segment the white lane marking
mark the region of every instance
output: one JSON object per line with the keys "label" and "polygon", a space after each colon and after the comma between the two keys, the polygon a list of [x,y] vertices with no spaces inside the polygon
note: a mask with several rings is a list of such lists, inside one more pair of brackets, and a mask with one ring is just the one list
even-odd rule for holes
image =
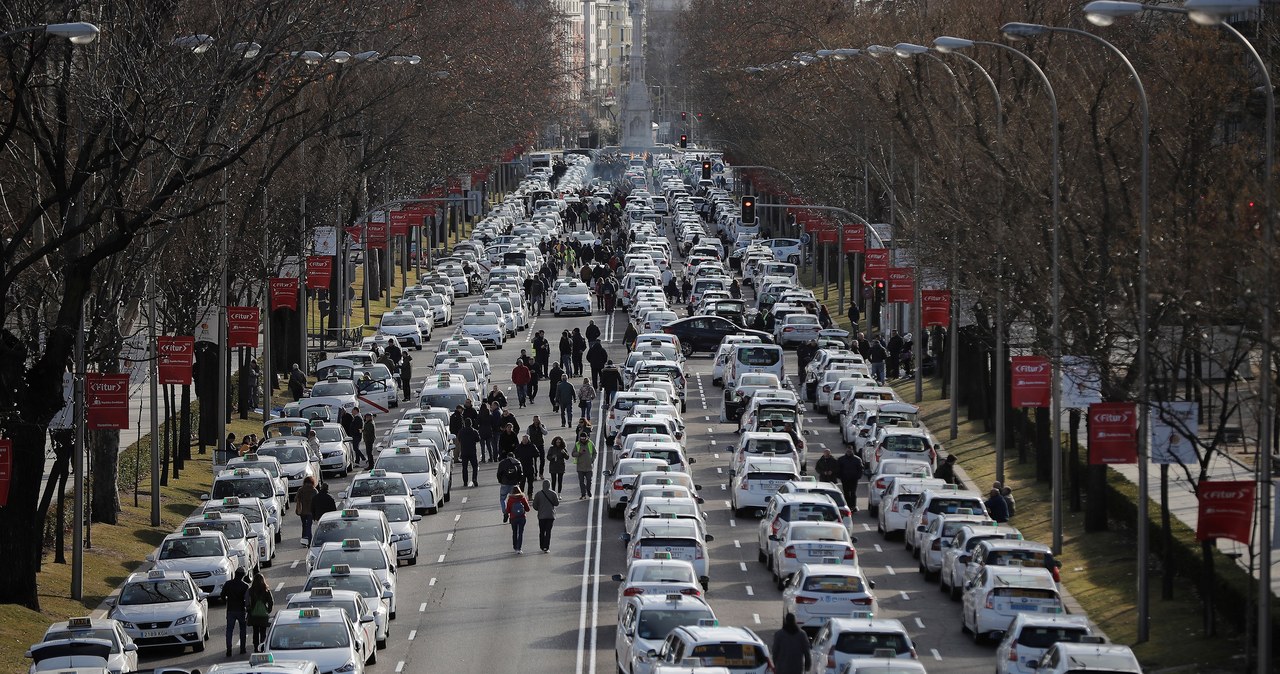
{"label": "white lane marking", "polygon": [[936,661],[942,661],[942,657],[940,653],[939,653],[937,649],[930,649],[931,653]]}
{"label": "white lane marking", "polygon": [[708,422],[710,421],[710,417],[705,415],[704,420]]}
{"label": "white lane marking", "polygon": [[886,565],[885,567],[887,571],[890,575],[896,575],[896,572],[891,565]]}
{"label": "white lane marking", "polygon": [[748,585],[745,588],[746,594],[749,596],[754,596],[754,592],[752,586]]}
{"label": "white lane marking", "polygon": [[729,521],[729,525],[732,527],[736,527],[736,520],[731,518]]}
{"label": "white lane marking", "polygon": [[[731,507],[731,501],[727,500],[723,503],[725,503],[725,507]],[[722,488],[724,487],[723,483],[722,485],[721,484]]]}
{"label": "white lane marking", "polygon": [[[592,576],[593,586],[592,590],[590,631],[591,636],[589,653],[597,653],[598,638],[600,579],[601,549],[603,537],[603,531],[599,531],[596,536]],[[603,405],[599,405],[596,412],[598,433],[597,446],[604,445],[605,414]],[[598,527],[602,525],[605,514],[604,509],[607,501],[597,492],[595,502],[597,509],[595,520]],[[590,661],[589,674],[596,674],[597,666],[597,658],[591,656]],[[599,464],[603,453],[597,453],[596,461],[597,465],[593,467],[595,474],[599,474],[600,469]]]}
{"label": "white lane marking", "polygon": [[[576,649],[575,670],[576,674],[583,674],[584,671],[592,672],[597,668],[594,655],[596,646],[595,623],[598,617],[596,611],[591,611],[591,642],[589,651],[587,638],[589,597],[593,585],[597,599],[599,586],[598,569],[598,557],[599,543],[603,533],[600,529],[603,518],[603,511],[597,518],[597,502],[603,503],[604,499],[597,498],[589,501],[581,576],[580,604],[578,634]],[[600,405],[598,411],[601,423],[597,424],[597,432],[596,446],[602,446],[604,405]],[[592,572],[592,542],[594,536],[597,546],[596,572]],[[593,471],[598,473],[604,452],[598,452],[593,463]],[[610,321],[606,318],[606,337],[609,333]]]}
{"label": "white lane marking", "polygon": [[741,548],[740,540],[736,539],[735,538],[734,543],[735,548]]}
{"label": "white lane marking", "polygon": [[717,474],[723,474],[723,470],[722,467],[717,466],[716,469]]}
{"label": "white lane marking", "polygon": [[417,630],[411,630],[407,638],[410,642],[416,638]]}
{"label": "white lane marking", "polygon": [[429,586],[435,586],[437,583],[437,578],[433,577],[429,579]]}
{"label": "white lane marking", "polygon": [[462,504],[466,504],[468,500],[469,497],[464,497],[460,500]]}
{"label": "white lane marking", "polygon": [[718,453],[713,453],[713,458],[717,459],[721,458],[720,457]]}
{"label": "white lane marking", "polygon": [[902,599],[905,600],[910,600],[910,598],[909,594],[905,591],[901,591],[900,594]]}
{"label": "white lane marking", "polygon": [[281,591],[285,584],[284,581],[280,581],[276,586],[274,591],[277,592]]}
{"label": "white lane marking", "polygon": [[461,517],[461,514],[456,514],[454,520],[456,522],[460,521]]}
{"label": "white lane marking", "polygon": [[721,482],[720,487],[723,490],[727,490],[727,485]]}
{"label": "white lane marking", "polygon": [[745,562],[739,562],[740,570],[744,572],[748,571],[747,570],[747,566],[746,566]]}
{"label": "white lane marking", "polygon": [[757,624],[761,624],[761,620],[759,614],[755,613],[754,613],[752,615],[754,623]]}
{"label": "white lane marking", "polygon": [[425,612],[427,608],[427,604],[428,603],[425,602],[421,603],[419,608],[419,612]]}
{"label": "white lane marking", "polygon": [[876,552],[884,552],[879,544],[874,544],[874,548]]}
{"label": "white lane marking", "polygon": [[299,564],[301,560],[299,558],[298,560],[294,560],[290,566],[290,569],[295,569]]}
{"label": "white lane marking", "polygon": [[917,617],[916,616],[915,621],[919,629],[925,629],[925,627],[924,623],[921,618]]}
{"label": "white lane marking", "polygon": [[445,559],[445,554],[441,554],[438,558],[437,563],[443,563]]}
{"label": "white lane marking", "polygon": [[862,525],[865,531],[870,531],[871,529],[870,525],[865,523],[862,524]]}
{"label": "white lane marking", "polygon": [[713,439],[709,441],[711,445],[714,446],[717,444],[717,441]]}
{"label": "white lane marking", "polygon": [[402,672],[405,666],[405,661],[399,661],[396,666],[394,671],[398,674]]}

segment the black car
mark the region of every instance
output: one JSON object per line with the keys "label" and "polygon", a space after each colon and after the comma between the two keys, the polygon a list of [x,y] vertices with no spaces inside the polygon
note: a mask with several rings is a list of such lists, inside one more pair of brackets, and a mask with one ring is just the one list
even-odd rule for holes
{"label": "black car", "polygon": [[746,327],[746,305],[744,301],[740,300],[718,300],[708,306],[709,314],[728,319],[736,325]]}
{"label": "black car", "polygon": [[677,320],[663,326],[663,332],[674,335],[679,338],[684,355],[688,357],[697,351],[715,352],[724,337],[730,335],[749,335],[759,337],[763,343],[770,344],[774,341],[771,335],[765,332],[742,328],[727,318],[713,315],[699,315]]}

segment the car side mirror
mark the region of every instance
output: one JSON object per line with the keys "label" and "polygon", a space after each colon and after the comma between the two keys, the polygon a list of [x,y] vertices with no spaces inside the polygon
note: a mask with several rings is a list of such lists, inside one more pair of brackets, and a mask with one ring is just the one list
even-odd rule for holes
{"label": "car side mirror", "polygon": [[767,539],[773,542],[780,542],[780,538],[776,535],[774,534],[770,534]]}
{"label": "car side mirror", "polygon": [[124,645],[123,650],[127,652],[134,652],[138,650],[138,647],[136,643],[129,643]]}
{"label": "car side mirror", "polygon": [[624,577],[620,574],[613,574],[611,578],[613,581],[618,582],[622,582],[624,581]]}
{"label": "car side mirror", "polygon": [[349,493],[346,490],[339,492],[337,499],[346,499]]}
{"label": "car side mirror", "polygon": [[691,457],[687,459],[687,460],[689,464],[693,464],[697,462],[698,461],[694,458]]}
{"label": "car side mirror", "polygon": [[868,580],[868,584],[870,588],[874,590],[876,587],[876,582],[873,580]]}
{"label": "car side mirror", "polygon": [[156,561],[154,552],[146,555],[145,560],[146,561],[150,562],[154,562]]}
{"label": "car side mirror", "polygon": [[695,497],[695,499],[696,503],[700,504],[704,504],[705,500],[701,497]]}
{"label": "car side mirror", "polygon": [[713,542],[715,539],[714,535],[709,534],[705,534],[705,541],[708,542]]}
{"label": "car side mirror", "polygon": [[965,554],[958,557],[958,561],[963,564],[969,564],[973,556]]}
{"label": "car side mirror", "polygon": [[914,506],[910,504],[901,504],[901,510],[905,512],[911,512],[914,510]]}
{"label": "car side mirror", "polygon": [[601,474],[605,477],[609,477],[612,476],[612,471],[608,470],[604,470]]}
{"label": "car side mirror", "polygon": [[703,486],[699,484],[695,484],[694,486],[695,490],[700,491],[703,489]]}
{"label": "car side mirror", "polygon": [[921,533],[925,533],[927,530],[927,526],[923,525],[920,525],[916,527],[917,532]]}
{"label": "car side mirror", "polygon": [[412,516],[411,517],[411,522],[418,522],[422,520],[422,516],[420,515],[414,515]]}
{"label": "car side mirror", "polygon": [[369,613],[361,617],[360,622],[363,623],[369,623],[374,622],[375,618],[373,614]]}
{"label": "car side mirror", "polygon": [[856,537],[851,537],[851,543],[855,544],[858,542],[858,538]]}
{"label": "car side mirror", "polygon": [[211,497],[209,493],[204,493],[200,495],[199,500],[204,501],[209,501]]}
{"label": "car side mirror", "polygon": [[382,593],[382,598],[385,599],[390,599],[394,597],[394,593],[389,590],[387,590]]}

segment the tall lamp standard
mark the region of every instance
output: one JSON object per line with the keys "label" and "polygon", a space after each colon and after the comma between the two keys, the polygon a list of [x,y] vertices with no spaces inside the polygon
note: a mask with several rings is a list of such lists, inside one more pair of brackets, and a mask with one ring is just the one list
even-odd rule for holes
{"label": "tall lamp standard", "polygon": [[[1137,331],[1138,335],[1138,455],[1139,485],[1137,558],[1138,570],[1138,643],[1146,642],[1149,636],[1149,605],[1146,563],[1149,547],[1149,530],[1147,526],[1148,492],[1148,405],[1149,401],[1148,378],[1148,282],[1150,227],[1149,188],[1150,112],[1147,94],[1138,73],[1128,58],[1112,43],[1094,34],[1072,28],[1013,22],[1003,25],[1001,32],[1011,39],[1031,38],[1054,32],[1080,36],[1090,39],[1103,46],[1121,61],[1129,73],[1138,95],[1141,110],[1140,209],[1139,218],[1140,234]],[[1055,447],[1053,472],[1055,493],[1061,495],[1060,411],[1055,404],[1052,422]]]}
{"label": "tall lamp standard", "polygon": [[1109,26],[1117,19],[1147,11],[1184,14],[1197,24],[1220,27],[1237,40],[1257,67],[1266,104],[1264,125],[1263,230],[1264,246],[1261,298],[1261,359],[1263,375],[1260,382],[1260,436],[1258,441],[1259,507],[1259,543],[1260,547],[1257,650],[1258,655],[1257,672],[1271,672],[1271,564],[1272,556],[1271,523],[1271,458],[1274,382],[1271,372],[1272,348],[1271,312],[1274,294],[1271,256],[1274,244],[1273,186],[1275,94],[1267,66],[1252,43],[1228,21],[1229,17],[1258,10],[1258,0],[1187,0],[1182,8],[1168,6],[1107,0],[1090,2],[1083,7],[1088,20],[1096,25]]}
{"label": "tall lamp standard", "polygon": [[72,22],[68,23],[47,24],[20,28],[0,34],[0,41],[20,34],[42,32],[48,35],[66,39],[73,44],[80,45],[92,43],[100,33],[100,29],[94,24],[86,22]]}

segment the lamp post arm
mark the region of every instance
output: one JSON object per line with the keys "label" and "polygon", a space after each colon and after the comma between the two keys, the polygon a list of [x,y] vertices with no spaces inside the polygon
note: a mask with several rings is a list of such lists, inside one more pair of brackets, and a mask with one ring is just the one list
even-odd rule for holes
{"label": "lamp post arm", "polygon": [[46,30],[46,26],[42,25],[38,26],[34,26],[21,28],[13,30],[0,34],[0,41],[4,40],[17,35],[34,32],[38,32]]}

